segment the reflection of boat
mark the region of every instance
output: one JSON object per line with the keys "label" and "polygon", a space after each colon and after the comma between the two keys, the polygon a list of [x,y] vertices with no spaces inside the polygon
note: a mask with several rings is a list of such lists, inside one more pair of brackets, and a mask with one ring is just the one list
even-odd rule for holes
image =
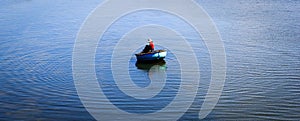
{"label": "reflection of boat", "polygon": [[150,63],[144,63],[139,61],[135,62],[137,63],[135,64],[138,69],[148,70],[152,67],[156,65],[158,65],[160,69],[165,70],[167,68],[166,65],[166,61],[162,60],[157,60],[157,61]]}
{"label": "reflection of boat", "polygon": [[161,60],[166,57],[167,53],[167,51],[165,50],[155,50],[154,52],[146,53],[141,53],[135,54],[138,61],[143,62],[150,62],[154,61]]}

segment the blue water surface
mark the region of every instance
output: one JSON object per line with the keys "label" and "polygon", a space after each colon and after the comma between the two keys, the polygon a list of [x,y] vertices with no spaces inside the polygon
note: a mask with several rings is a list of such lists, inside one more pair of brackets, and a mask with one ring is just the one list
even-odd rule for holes
{"label": "blue water surface", "polygon": [[[300,32],[300,1],[296,0],[209,0],[196,0],[211,17],[219,31],[226,51],[227,73],[223,92],[217,105],[205,119],[211,120],[300,120],[300,106]],[[72,75],[72,53],[76,36],[81,26],[90,13],[103,1],[92,0],[88,1],[64,0],[1,0],[0,5],[0,109],[0,120],[95,120],[84,107],[77,94]],[[210,82],[211,66],[209,53],[202,39],[192,27],[176,16],[160,11],[138,11],[124,17],[113,24],[99,41],[95,58],[97,77],[100,84],[114,85],[104,90],[108,98],[116,102],[114,105],[127,112],[141,114],[146,114],[156,112],[171,102],[176,94],[180,80],[180,66],[171,50],[166,60],[167,85],[162,93],[151,100],[137,100],[124,94],[115,86],[111,74],[110,64],[111,50],[122,36],[131,29],[140,25],[153,23],[160,24],[175,30],[183,35],[191,43],[199,61],[200,75],[200,84],[197,96],[189,110],[179,119],[184,120],[198,120],[198,114]],[[128,65],[131,77],[133,77],[136,84],[142,87],[148,85],[147,71],[136,69],[134,55]]]}

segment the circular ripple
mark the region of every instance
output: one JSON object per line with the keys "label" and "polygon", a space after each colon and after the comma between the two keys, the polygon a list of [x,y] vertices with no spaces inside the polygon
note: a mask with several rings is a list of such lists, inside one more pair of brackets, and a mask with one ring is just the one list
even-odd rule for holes
{"label": "circular ripple", "polygon": [[[143,1],[151,4],[141,4],[129,1],[123,2],[129,5],[118,6],[120,2],[113,0],[106,2],[97,8],[85,23],[79,33],[75,44],[73,56],[73,76],[75,81],[75,85],[79,96],[86,109],[97,119],[116,119],[114,120],[123,119],[140,120],[144,119],[157,118],[177,119],[185,112],[177,112],[173,115],[163,115],[175,108],[185,111],[193,101],[193,94],[198,92],[195,85],[189,85],[184,83],[189,82],[198,82],[199,71],[193,71],[198,69],[198,66],[192,66],[187,63],[180,61],[185,59],[179,54],[176,55],[181,66],[182,75],[181,79],[186,81],[182,81],[178,93],[172,102],[162,109],[154,113],[143,115],[125,112],[113,106],[101,90],[96,79],[94,67],[95,65],[94,61],[96,44],[98,39],[110,24],[124,13],[135,10],[148,9],[149,11],[149,8],[168,12],[186,20],[198,31],[203,38],[207,46],[211,56],[212,66],[212,80],[202,107],[199,114],[199,118],[203,118],[213,109],[219,98],[223,87],[225,76],[225,57],[223,44],[220,40],[218,33],[209,17],[203,10],[192,1],[150,1]],[[123,82],[118,81],[119,76],[114,76],[116,82],[119,88],[123,88],[123,92],[132,96],[138,96],[125,86]],[[191,98],[189,103],[189,101],[183,103],[177,100],[179,98],[185,98]],[[122,72],[113,71],[113,73],[124,75],[129,83],[133,85],[125,75],[129,75]],[[193,90],[191,95],[182,95],[190,89],[195,89],[197,91]],[[145,93],[143,89],[137,87],[133,87],[136,89]],[[112,69],[119,67],[114,67],[114,59],[112,59]],[[108,112],[104,109],[115,109]],[[117,8],[113,11],[108,11],[112,8]],[[188,44],[185,40],[182,44]],[[162,46],[170,45],[164,43]],[[109,17],[102,15],[108,15],[109,12]],[[94,100],[100,100],[96,102],[96,104]],[[115,117],[111,115],[118,115]],[[99,20],[103,20],[100,23]]]}

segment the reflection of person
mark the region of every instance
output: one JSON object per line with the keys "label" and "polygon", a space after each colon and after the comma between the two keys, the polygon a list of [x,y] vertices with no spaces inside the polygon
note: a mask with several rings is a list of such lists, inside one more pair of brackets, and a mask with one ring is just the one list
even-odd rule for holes
{"label": "reflection of person", "polygon": [[153,52],[154,50],[154,43],[153,42],[149,37],[148,42],[148,43],[145,47],[142,52],[143,53]]}

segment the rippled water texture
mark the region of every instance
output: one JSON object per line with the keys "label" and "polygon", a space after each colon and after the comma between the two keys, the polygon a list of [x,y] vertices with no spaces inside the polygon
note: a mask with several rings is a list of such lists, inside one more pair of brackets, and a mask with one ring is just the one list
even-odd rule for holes
{"label": "rippled water texture", "polygon": [[[223,40],[226,53],[227,71],[225,85],[219,101],[215,108],[205,119],[212,120],[300,120],[300,23],[300,1],[296,0],[217,0],[213,1],[199,0],[195,1],[204,8],[214,21]],[[98,1],[48,0],[41,1],[37,0],[1,0],[0,5],[0,109],[0,120],[94,120],[81,103],[77,94],[72,75],[72,52],[77,33],[85,19],[96,6],[103,1]],[[120,38],[134,27],[145,24],[156,23],[176,30],[191,43],[199,61],[200,75],[200,83],[198,92],[193,104],[189,109],[180,119],[185,120],[197,120],[199,111],[203,102],[210,81],[211,67],[209,52],[206,47],[204,42],[188,24],[172,15],[157,11],[140,11],[128,15],[116,22],[106,31],[98,44],[95,59],[95,67],[97,79],[108,99],[121,109],[127,112],[141,114],[151,113],[161,109],[171,102],[176,94],[180,80],[180,65],[171,49],[164,63],[159,63],[159,69],[166,72],[166,86],[160,94],[151,100],[141,101],[125,95],[117,89],[112,77],[111,68],[111,51]],[[150,83],[148,65],[136,65],[134,54],[128,62],[129,75],[138,87],[147,87]],[[137,53],[143,48],[136,48]],[[156,48],[163,48],[161,45]]]}

